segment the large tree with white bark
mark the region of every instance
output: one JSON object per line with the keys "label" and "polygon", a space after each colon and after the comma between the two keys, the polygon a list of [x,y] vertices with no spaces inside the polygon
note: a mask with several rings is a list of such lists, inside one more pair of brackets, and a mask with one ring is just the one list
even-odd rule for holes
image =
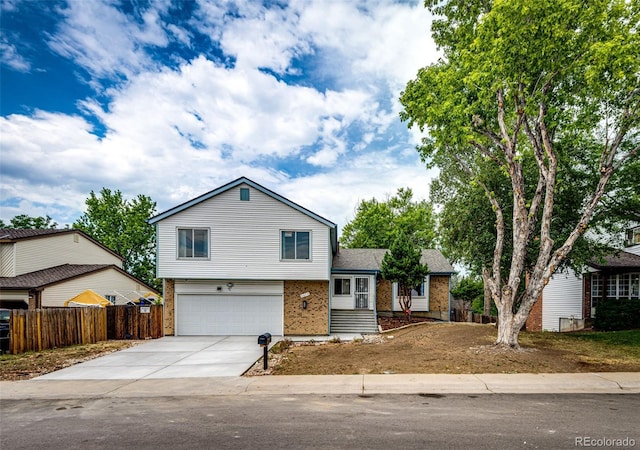
{"label": "large tree with white bark", "polygon": [[[538,297],[557,268],[561,266],[608,199],[616,196],[615,188],[625,188],[621,175],[629,165],[637,164],[640,145],[640,3],[636,0],[542,0],[534,2],[526,0],[428,0],[424,3],[434,16],[433,37],[445,56],[440,61],[420,70],[401,95],[402,119],[427,133],[419,150],[425,162],[439,167],[445,173],[481,190],[495,219],[493,250],[483,269],[484,280],[499,311],[498,345],[518,347],[518,334]],[[575,199],[571,212],[555,203],[560,191],[571,190],[571,174],[577,171],[585,175],[580,179],[593,181],[573,186]],[[560,214],[563,232],[558,232]],[[575,217],[569,227],[566,218]]]}

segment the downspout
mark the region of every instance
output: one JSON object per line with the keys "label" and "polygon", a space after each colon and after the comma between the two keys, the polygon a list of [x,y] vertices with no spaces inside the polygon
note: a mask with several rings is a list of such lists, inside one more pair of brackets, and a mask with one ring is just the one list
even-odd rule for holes
{"label": "downspout", "polygon": [[[330,330],[331,322],[331,308],[332,304],[331,285],[331,274],[333,255],[333,249],[332,242],[331,229],[329,226],[328,231],[328,256],[329,254],[328,263],[328,293],[327,291],[328,308],[327,337],[331,334]],[[339,252],[339,248],[335,250]]]}
{"label": "downspout", "polygon": [[378,281],[378,272],[376,271],[373,276],[374,280],[374,284],[375,288],[374,291],[373,308],[374,316],[376,323],[376,328],[377,326],[377,301]]}

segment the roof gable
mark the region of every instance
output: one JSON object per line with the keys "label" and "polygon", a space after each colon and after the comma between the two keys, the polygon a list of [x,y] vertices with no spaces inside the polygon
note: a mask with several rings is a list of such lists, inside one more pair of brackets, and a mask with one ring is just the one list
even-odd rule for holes
{"label": "roof gable", "polygon": [[100,247],[107,252],[124,261],[124,258],[120,255],[81,230],[71,228],[67,229],[0,229],[0,243],[12,243],[32,239],[38,239],[67,234],[77,234],[82,236],[94,244]]}
{"label": "roof gable", "polygon": [[265,194],[322,223],[331,228],[335,228],[336,224],[321,216],[297,204],[245,177],[242,177],[186,202],[172,208],[147,220],[150,224],[154,224],[171,216],[187,209],[193,206],[216,196],[240,185],[245,184]]}

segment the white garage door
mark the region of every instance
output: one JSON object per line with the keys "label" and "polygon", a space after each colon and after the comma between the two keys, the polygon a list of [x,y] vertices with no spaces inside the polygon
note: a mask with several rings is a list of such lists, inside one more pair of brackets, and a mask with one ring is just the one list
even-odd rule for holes
{"label": "white garage door", "polygon": [[177,335],[257,335],[268,332],[274,335],[283,335],[283,300],[281,295],[204,295],[180,294],[177,300]]}

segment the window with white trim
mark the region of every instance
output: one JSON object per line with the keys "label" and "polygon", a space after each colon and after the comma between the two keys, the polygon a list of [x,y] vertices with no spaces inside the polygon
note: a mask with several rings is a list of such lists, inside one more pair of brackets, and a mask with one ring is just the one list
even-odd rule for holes
{"label": "window with white trim", "polygon": [[183,259],[205,259],[209,257],[209,230],[202,228],[180,228],[178,231],[178,258]]}
{"label": "window with white trim", "polygon": [[310,241],[311,233],[308,231],[290,231],[286,230],[281,232],[281,260],[310,260]]}
{"label": "window with white trim", "polygon": [[[619,274],[609,275],[606,282],[607,286],[606,290],[607,294],[607,298],[616,299],[640,298],[640,273],[627,273],[625,274]],[[602,298],[602,293],[603,277],[599,274],[592,274],[591,281],[592,307],[596,307],[598,300]]]}
{"label": "window with white trim", "polygon": [[111,303],[115,305],[116,301],[116,295],[111,295],[107,294],[103,296]]}
{"label": "window with white trim", "polygon": [[334,295],[351,295],[351,289],[350,291],[351,283],[351,278],[334,278]]}

